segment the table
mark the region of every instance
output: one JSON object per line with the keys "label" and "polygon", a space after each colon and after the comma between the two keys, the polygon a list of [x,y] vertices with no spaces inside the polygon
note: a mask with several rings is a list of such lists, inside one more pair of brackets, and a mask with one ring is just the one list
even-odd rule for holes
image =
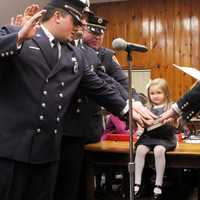
{"label": "table", "polygon": [[[86,154],[86,192],[87,200],[95,200],[94,193],[94,168],[95,164],[111,165],[122,166],[127,166],[129,161],[129,142],[113,141],[102,141],[97,143],[91,144],[85,146]],[[200,144],[192,144],[180,143],[174,151],[167,152],[166,157],[168,167],[177,168],[187,168],[200,169]],[[151,152],[147,157],[151,164],[154,160],[153,155]],[[198,173],[198,191],[200,191],[200,173]],[[198,192],[198,200],[200,200],[200,192]]]}

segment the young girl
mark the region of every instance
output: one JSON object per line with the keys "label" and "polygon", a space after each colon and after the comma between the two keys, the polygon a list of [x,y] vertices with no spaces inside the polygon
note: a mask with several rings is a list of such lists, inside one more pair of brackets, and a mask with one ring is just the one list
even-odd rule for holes
{"label": "young girl", "polygon": [[[155,182],[155,186],[153,192],[153,199],[157,199],[157,200],[162,198],[162,191],[163,177],[165,169],[166,162],[165,157],[165,153],[166,151],[175,149],[177,144],[176,135],[176,128],[171,125],[167,125],[167,124],[149,131],[145,129],[143,134],[141,135],[136,144],[135,167],[135,182],[134,191],[135,199],[138,199],[141,193],[141,184],[142,174],[145,162],[145,157],[147,153],[151,150],[153,151],[155,159],[156,178]],[[147,89],[148,97],[149,99],[150,109],[155,115],[159,116],[170,107],[169,92],[167,83],[164,79],[158,78],[151,81]]]}

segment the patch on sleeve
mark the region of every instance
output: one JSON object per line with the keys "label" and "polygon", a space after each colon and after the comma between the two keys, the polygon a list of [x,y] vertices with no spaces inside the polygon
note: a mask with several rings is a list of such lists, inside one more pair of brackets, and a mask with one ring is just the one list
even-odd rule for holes
{"label": "patch on sleeve", "polygon": [[113,61],[119,65],[120,65],[116,56],[114,55],[113,54],[112,59]]}

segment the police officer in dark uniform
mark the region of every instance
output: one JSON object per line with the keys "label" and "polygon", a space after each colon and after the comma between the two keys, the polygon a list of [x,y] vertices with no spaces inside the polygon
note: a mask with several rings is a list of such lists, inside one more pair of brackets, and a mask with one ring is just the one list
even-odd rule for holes
{"label": "police officer in dark uniform", "polygon": [[[70,110],[67,114],[65,120],[64,134],[61,147],[61,161],[58,175],[56,188],[55,195],[55,199],[69,199],[74,200],[78,199],[78,193],[79,179],[82,160],[84,153],[84,148],[75,149],[74,151],[78,152],[80,156],[76,159],[76,163],[77,164],[73,165],[72,158],[74,161],[74,153],[70,161],[70,157],[66,155],[68,143],[68,137],[72,137],[76,140],[83,144],[88,143],[99,141],[101,135],[103,130],[102,121],[102,116],[101,107],[97,103],[92,100],[90,95],[84,95],[86,94],[83,88],[78,91],[74,97],[71,105]],[[96,51],[85,44],[83,39],[83,41],[78,41],[77,43],[87,61],[87,64],[90,69],[90,71],[94,71],[100,78],[107,82],[112,89],[119,92],[124,100],[127,100],[128,96],[127,91],[127,78],[122,72],[121,67],[116,79],[106,73],[106,66],[103,66],[101,61],[97,55]],[[125,84],[123,86],[120,82]]]}
{"label": "police officer in dark uniform", "polygon": [[[116,83],[114,84],[121,92],[121,93],[125,99],[128,99],[128,93],[127,95],[128,87],[128,81],[127,77],[123,71],[115,56],[115,52],[113,50],[106,48],[102,47],[102,46],[104,35],[108,21],[104,18],[93,15],[89,15],[88,18],[87,28],[83,32],[83,44],[85,44],[85,46],[88,46],[94,50],[99,58],[101,62],[101,65],[102,71],[110,77]],[[93,131],[88,131],[86,138],[86,143],[89,143],[94,142],[99,140],[100,134],[93,134],[99,130],[93,129]],[[134,88],[133,91],[133,97],[136,101],[140,101],[139,95],[136,92]],[[91,123],[93,122],[88,122]],[[102,128],[101,131],[102,133]]]}
{"label": "police officer in dark uniform", "polygon": [[[0,117],[1,121],[0,126],[0,166],[1,170],[0,177],[0,196],[1,200],[20,200],[24,199],[33,200],[51,200],[54,189],[57,171],[60,155],[60,143],[62,138],[64,123],[64,115],[68,111],[70,103],[77,89],[80,85],[94,99],[116,115],[123,115],[127,109],[125,100],[104,81],[99,78],[88,66],[80,49],[74,47],[67,42],[73,35],[74,31],[74,27],[80,24],[80,18],[82,10],[85,5],[77,0],[52,0],[47,4],[46,11],[43,10],[37,13],[20,28],[8,27],[3,27],[0,31],[0,51],[1,73]],[[73,136],[69,135],[66,138],[68,146],[66,153],[69,157],[69,161],[73,163],[75,169],[79,154],[83,147],[82,143]],[[138,114],[132,116],[141,122]],[[37,25],[42,17],[42,26]]]}
{"label": "police officer in dark uniform", "polygon": [[[69,111],[66,115],[65,121],[64,134],[62,141],[61,148],[61,162],[59,168],[54,200],[60,199],[77,200],[79,193],[79,186],[80,174],[84,152],[84,145],[86,141],[87,134],[91,132],[93,138],[93,142],[99,140],[103,129],[102,126],[102,118],[101,107],[93,100],[92,100],[90,95],[86,95],[86,91],[82,88],[77,91],[70,106]],[[124,100],[127,100],[128,96],[127,91],[117,82],[111,77],[106,74],[100,60],[97,55],[95,51],[83,43],[79,43],[78,47],[80,48],[87,62],[87,64],[91,71],[96,73],[99,77],[108,83],[110,88],[119,92]],[[69,137],[73,138],[74,142],[77,142],[82,145],[82,147],[74,149],[70,157],[69,155],[68,148],[69,144],[68,139]]]}
{"label": "police officer in dark uniform", "polygon": [[118,62],[114,51],[110,49],[102,47],[104,37],[104,33],[106,29],[106,25],[108,24],[108,21],[104,18],[93,15],[89,15],[88,20],[88,27],[84,32],[83,36],[83,40],[87,45],[95,50],[100,59],[103,66],[105,66],[105,70],[108,75],[112,76],[116,80],[127,90],[128,90],[128,85],[127,76],[123,73],[120,65]]}

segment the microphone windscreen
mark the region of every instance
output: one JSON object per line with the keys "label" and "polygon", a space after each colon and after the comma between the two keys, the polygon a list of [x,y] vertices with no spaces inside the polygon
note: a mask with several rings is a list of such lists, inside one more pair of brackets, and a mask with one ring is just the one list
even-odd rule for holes
{"label": "microphone windscreen", "polygon": [[127,42],[121,38],[117,38],[113,40],[112,43],[112,47],[117,50],[126,50],[127,48]]}

